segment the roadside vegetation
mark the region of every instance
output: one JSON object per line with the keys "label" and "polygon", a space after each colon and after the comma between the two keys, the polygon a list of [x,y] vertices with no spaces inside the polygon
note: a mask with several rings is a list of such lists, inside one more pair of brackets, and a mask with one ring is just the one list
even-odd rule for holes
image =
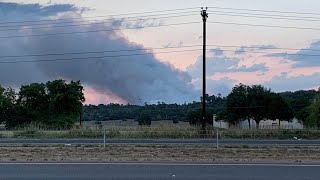
{"label": "roadside vegetation", "polygon": [[[207,112],[206,117],[208,125],[212,125],[212,118],[213,114],[217,114],[217,119],[227,122],[234,127],[238,127],[239,124],[246,121],[249,123],[250,128],[257,128],[255,127],[251,127],[250,120],[254,120],[258,128],[260,121],[267,120],[273,120],[279,124],[286,121],[290,122],[295,118],[306,127],[311,128],[320,128],[320,111],[316,104],[320,104],[319,96],[320,98],[320,88],[318,91],[314,90],[276,93],[260,85],[254,85],[250,86],[239,84],[233,88],[232,92],[228,96],[224,97],[219,95],[206,96]],[[128,105],[113,104],[102,105],[85,105],[83,108],[83,120],[88,121],[101,121],[135,119],[141,119],[141,117],[147,115],[151,118],[151,122],[163,120],[171,120],[175,123],[184,122],[188,122],[192,125],[200,124],[201,114],[201,102],[196,102],[181,104],[166,104],[161,101],[156,104],[148,104],[146,103],[142,106],[126,104]],[[150,123],[146,123],[143,125],[150,125]]]}
{"label": "roadside vegetation", "polygon": [[30,125],[31,124],[40,124],[50,129],[69,129],[73,127],[75,122],[78,121],[81,113],[84,100],[83,88],[79,82],[72,81],[69,83],[63,80],[57,80],[53,81],[50,81],[46,83],[33,83],[29,85],[23,85],[17,94],[13,88],[8,88],[6,89],[0,86],[0,123],[4,123],[7,129],[15,129]]}
{"label": "roadside vegetation", "polygon": [[[207,111],[206,118],[208,126],[204,133],[199,127],[201,116],[200,106],[202,102],[196,102],[181,104],[166,104],[160,101],[156,104],[130,105],[111,104],[107,105],[83,105],[85,100],[81,83],[73,81],[56,80],[45,83],[34,83],[22,86],[17,94],[13,88],[4,88],[0,86],[0,123],[5,124],[7,130],[0,132],[0,137],[19,138],[102,138],[106,127],[106,138],[200,138],[205,132],[207,139],[216,136],[212,127],[213,113],[219,119],[229,123],[231,129],[220,129],[221,138],[284,139],[296,137],[311,139],[320,138],[320,131],[316,130],[320,127],[320,90],[316,90],[276,93],[260,85],[249,86],[241,84],[235,86],[226,98],[219,95],[206,96]],[[259,123],[264,120],[273,120],[279,122],[290,121],[294,118],[298,119],[308,129],[302,130],[258,130]],[[121,120],[126,121],[126,119],[136,119],[139,126],[120,127],[116,126],[102,127],[101,122],[112,120]],[[80,121],[91,121],[100,123],[99,128],[84,128],[80,125],[75,124]],[[151,123],[162,120],[172,120],[174,125],[154,127]],[[245,130],[236,129],[239,123],[249,121],[250,130]],[[256,129],[251,129],[250,120],[254,120],[257,125]],[[189,126],[180,126],[181,121],[188,122]]]}
{"label": "roadside vegetation", "polygon": [[[86,139],[103,139],[104,133],[106,133],[106,139],[161,139],[165,138],[172,139],[197,139],[203,138],[200,128],[190,127],[187,126],[183,127],[175,125],[173,126],[143,127],[108,127],[100,129],[93,128],[83,129],[75,129],[55,131],[35,128],[29,128],[13,131],[4,131],[0,132],[0,138],[23,138],[21,139],[29,138],[52,139],[75,139],[79,138]],[[320,130],[310,129],[302,129],[298,130],[292,129],[272,129],[274,130],[266,129],[219,129],[219,138],[224,139],[292,139],[296,137],[298,139],[320,139]],[[211,129],[207,131],[206,138],[216,138],[216,133],[217,129]]]}

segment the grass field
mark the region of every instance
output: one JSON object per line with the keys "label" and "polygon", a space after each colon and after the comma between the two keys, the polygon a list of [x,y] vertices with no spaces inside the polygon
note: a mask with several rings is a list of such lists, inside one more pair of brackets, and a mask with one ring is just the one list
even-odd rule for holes
{"label": "grass field", "polygon": [[[75,128],[70,130],[54,131],[33,127],[27,127],[23,129],[15,131],[0,131],[0,138],[37,138],[50,139],[69,138],[73,139],[80,138],[84,139],[85,138],[103,138],[105,132],[107,138],[128,139],[150,139],[171,138],[176,139],[180,138],[182,139],[205,138],[215,138],[216,130],[212,128],[206,131],[205,136],[203,136],[204,133],[197,127],[191,126],[186,124],[166,125],[161,124],[156,126],[147,127],[133,126],[116,126],[110,125],[102,127],[92,126],[84,128]],[[259,130],[254,129],[250,130],[234,129],[220,129],[219,134],[220,138],[227,139],[291,139],[295,137],[306,139],[320,139],[320,130],[310,130],[304,129],[295,130],[281,129],[267,130],[263,129]]]}

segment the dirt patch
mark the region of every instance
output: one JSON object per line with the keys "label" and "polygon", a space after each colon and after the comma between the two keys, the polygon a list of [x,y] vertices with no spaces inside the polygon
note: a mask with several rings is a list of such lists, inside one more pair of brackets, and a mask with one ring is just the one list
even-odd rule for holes
{"label": "dirt patch", "polygon": [[159,162],[163,161],[168,162],[257,162],[262,161],[295,162],[320,162],[320,147],[313,147],[307,146],[303,147],[297,146],[299,147],[290,146],[286,147],[282,146],[254,146],[250,147],[234,146],[226,146],[218,149],[213,145],[109,145],[104,148],[100,146],[81,145],[69,146],[37,146],[20,145],[16,146],[0,146],[0,161],[32,161],[36,162],[51,161],[93,161],[97,162],[114,161],[120,162],[127,161],[134,161],[147,162],[154,161]]}

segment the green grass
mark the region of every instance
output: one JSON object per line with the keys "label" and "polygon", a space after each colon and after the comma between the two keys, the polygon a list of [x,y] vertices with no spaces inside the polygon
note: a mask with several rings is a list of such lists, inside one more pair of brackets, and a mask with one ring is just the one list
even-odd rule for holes
{"label": "green grass", "polygon": [[[178,125],[166,125],[146,127],[132,126],[110,126],[106,127],[106,138],[123,139],[132,139],[136,138],[145,139],[159,139],[161,138],[180,139],[203,138],[200,128],[189,126],[182,126]],[[49,139],[72,138],[85,138],[102,139],[104,135],[104,129],[91,128],[66,130],[60,131],[54,131],[33,127],[28,127],[13,131],[0,131],[0,138],[44,138]],[[306,139],[320,139],[320,130],[252,130],[230,129],[219,129],[220,138],[225,139],[291,139],[295,137]],[[214,128],[207,131],[206,138],[215,138],[216,134]]]}
{"label": "green grass", "polygon": [[320,139],[320,130],[303,129],[295,130],[290,129],[290,130],[285,129],[267,130],[255,130],[257,129],[251,130],[230,129],[226,130],[222,130],[220,134],[221,138],[230,139],[291,139],[294,137],[305,139]]}

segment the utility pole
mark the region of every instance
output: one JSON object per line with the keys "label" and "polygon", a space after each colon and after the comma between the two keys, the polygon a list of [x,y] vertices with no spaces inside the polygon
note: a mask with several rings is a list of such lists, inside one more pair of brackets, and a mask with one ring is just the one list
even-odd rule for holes
{"label": "utility pole", "polygon": [[203,86],[202,103],[202,130],[205,131],[206,129],[206,117],[205,119],[206,111],[206,22],[208,17],[207,8],[208,10],[207,6],[205,9],[202,7],[201,15],[203,20]]}

